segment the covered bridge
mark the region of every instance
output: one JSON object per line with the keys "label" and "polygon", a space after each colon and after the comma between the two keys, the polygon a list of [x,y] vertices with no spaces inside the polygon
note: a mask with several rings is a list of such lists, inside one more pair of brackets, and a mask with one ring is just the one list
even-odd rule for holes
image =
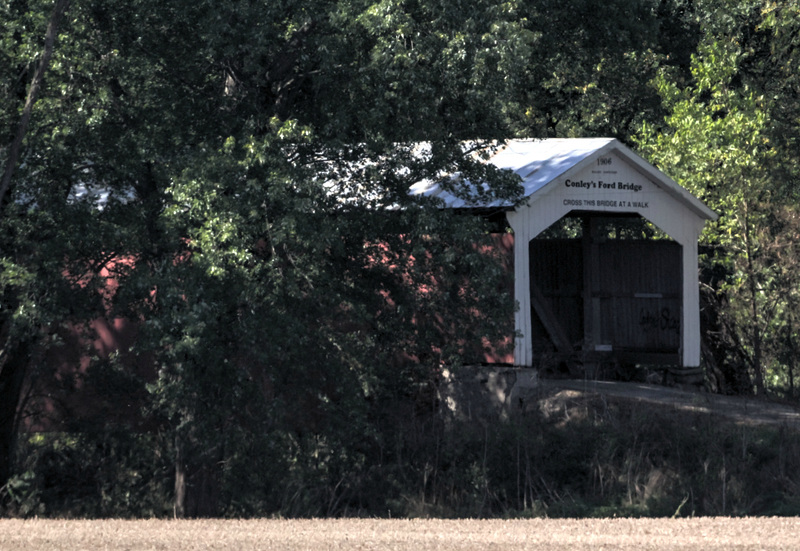
{"label": "covered bridge", "polygon": [[526,201],[515,207],[501,201],[482,204],[470,203],[427,181],[415,185],[412,192],[440,198],[450,208],[502,213],[514,236],[514,294],[519,306],[515,316],[516,338],[513,363],[518,366],[537,366],[544,355],[566,362],[573,358],[585,363],[608,361],[693,367],[700,365],[700,326],[697,241],[706,221],[717,219],[717,215],[683,188],[616,139],[607,138],[513,140],[493,151],[487,162],[520,175]]}

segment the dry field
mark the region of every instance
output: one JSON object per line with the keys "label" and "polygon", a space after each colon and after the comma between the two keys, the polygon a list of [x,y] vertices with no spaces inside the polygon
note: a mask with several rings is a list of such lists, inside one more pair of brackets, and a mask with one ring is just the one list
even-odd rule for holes
{"label": "dry field", "polygon": [[142,521],[0,520],[0,546],[2,550],[50,551],[229,550],[233,551],[262,549],[299,550],[403,550],[416,551],[439,550],[632,550],[747,550],[800,549],[800,518],[696,518],[692,519],[518,520],[256,520],[242,521],[228,520],[178,521],[150,520]]}

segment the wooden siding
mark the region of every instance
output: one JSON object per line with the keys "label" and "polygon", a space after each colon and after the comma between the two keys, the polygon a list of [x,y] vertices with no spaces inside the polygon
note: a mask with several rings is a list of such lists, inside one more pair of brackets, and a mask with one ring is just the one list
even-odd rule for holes
{"label": "wooden siding", "polygon": [[674,242],[666,240],[644,241],[610,240],[598,246],[599,266],[598,288],[594,290],[592,296],[599,304],[599,339],[597,344],[609,344],[615,349],[660,353],[677,353],[680,345],[681,325],[681,246]]}
{"label": "wooden siding", "polygon": [[[534,239],[529,244],[531,296],[536,294],[536,287],[548,305],[553,315],[572,347],[579,346],[584,337],[583,318],[583,263],[581,241],[573,239]],[[554,341],[536,308],[532,305],[532,337],[534,348],[539,349],[554,346]]]}
{"label": "wooden siding", "polygon": [[[680,244],[670,240],[620,240],[599,238],[589,232],[582,239],[532,239],[529,244],[529,266],[531,294],[531,338],[533,349],[540,353],[547,350],[570,354],[573,349],[594,353],[599,351],[611,356],[624,356],[628,362],[639,353],[650,360],[656,355],[664,355],[662,361],[674,360],[680,352],[682,311],[682,253]],[[560,341],[565,336],[572,348],[566,349]],[[536,296],[540,296],[546,307],[537,307]]]}

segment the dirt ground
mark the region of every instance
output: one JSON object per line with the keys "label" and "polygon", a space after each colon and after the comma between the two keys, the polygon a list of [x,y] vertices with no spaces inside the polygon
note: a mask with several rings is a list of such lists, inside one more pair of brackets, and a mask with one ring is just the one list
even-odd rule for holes
{"label": "dirt ground", "polygon": [[417,551],[440,550],[638,550],[786,550],[799,548],[800,518],[696,518],[692,519],[516,520],[382,520],[359,519],[337,520],[220,520],[188,521],[151,520],[141,521],[0,520],[0,549],[7,551],[86,551],[235,550],[263,549],[288,550],[402,550]]}
{"label": "dirt ground", "polygon": [[564,407],[565,403],[576,398],[595,396],[606,396],[671,407],[677,410],[720,416],[739,424],[783,426],[794,429],[800,429],[800,411],[792,405],[754,397],[718,395],[695,390],[693,391],[648,384],[569,379],[551,380],[542,379],[540,383],[542,391],[546,396],[540,405],[545,409],[556,410]]}

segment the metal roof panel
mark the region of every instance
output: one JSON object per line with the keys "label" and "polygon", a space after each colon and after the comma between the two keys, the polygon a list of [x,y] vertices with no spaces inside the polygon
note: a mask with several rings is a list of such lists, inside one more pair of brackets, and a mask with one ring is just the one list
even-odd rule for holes
{"label": "metal roof panel", "polygon": [[[487,162],[501,169],[511,170],[520,177],[523,188],[523,197],[530,197],[538,193],[549,184],[569,171],[580,170],[579,165],[594,155],[613,150],[619,152],[638,170],[652,179],[653,183],[675,197],[704,218],[713,220],[718,217],[700,201],[656,168],[645,161],[619,141],[613,138],[557,138],[553,139],[530,139],[510,140],[498,146],[490,152]],[[436,182],[428,180],[414,184],[410,193],[439,198],[449,208],[512,207],[508,201],[492,200],[487,203],[466,201],[441,188]]]}

